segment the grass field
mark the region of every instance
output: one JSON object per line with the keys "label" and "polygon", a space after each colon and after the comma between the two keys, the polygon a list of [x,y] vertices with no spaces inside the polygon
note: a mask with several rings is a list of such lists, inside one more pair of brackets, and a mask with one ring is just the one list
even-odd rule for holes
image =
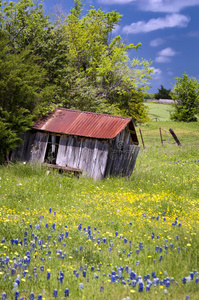
{"label": "grass field", "polygon": [[170,111],[171,113],[173,109],[172,105],[166,104],[153,103],[149,102],[145,102],[144,104],[149,108],[149,110],[148,114],[151,121],[169,121],[170,117]]}
{"label": "grass field", "polygon": [[[157,143],[148,142],[145,149],[141,148],[131,180],[123,178],[109,178],[95,183],[92,179],[62,175],[55,171],[48,173],[46,168],[22,163],[17,165],[3,166],[0,169],[0,291],[3,299],[108,299],[112,300],[133,299],[198,299],[199,289],[199,188],[199,144],[194,142],[179,147],[172,143],[166,143],[163,147],[157,139]],[[169,122],[151,122],[141,127],[144,132],[148,132],[155,142],[158,126],[172,126]],[[197,133],[198,124],[183,124],[175,123],[175,132]]]}

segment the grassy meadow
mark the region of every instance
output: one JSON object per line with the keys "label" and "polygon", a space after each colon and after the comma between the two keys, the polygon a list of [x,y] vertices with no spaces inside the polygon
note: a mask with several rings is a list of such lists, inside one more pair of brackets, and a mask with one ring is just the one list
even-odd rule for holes
{"label": "grassy meadow", "polygon": [[[21,163],[0,166],[0,296],[4,299],[80,299],[106,299],[110,300],[149,299],[198,299],[199,290],[199,161],[198,124],[189,124],[171,123],[168,119],[139,126],[143,132],[144,138],[148,137],[145,150],[141,147],[133,174],[130,179],[122,178],[109,178],[96,182],[88,178],[77,178],[71,175],[60,174],[45,167]],[[167,129],[173,128],[182,141],[182,147],[177,146],[169,136],[171,142],[166,141],[161,145],[159,135],[159,127]]]}

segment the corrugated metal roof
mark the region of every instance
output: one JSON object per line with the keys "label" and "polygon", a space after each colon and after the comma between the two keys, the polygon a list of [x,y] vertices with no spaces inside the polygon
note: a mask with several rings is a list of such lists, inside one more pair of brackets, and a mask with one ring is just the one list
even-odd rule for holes
{"label": "corrugated metal roof", "polygon": [[58,108],[52,113],[51,113],[43,119],[37,122],[32,128],[35,129],[42,130],[55,133],[71,135],[82,136],[94,138],[111,139],[115,137],[131,122],[131,127],[134,126],[131,118],[101,114],[99,113],[93,113],[89,112],[72,110],[68,109],[62,109]]}

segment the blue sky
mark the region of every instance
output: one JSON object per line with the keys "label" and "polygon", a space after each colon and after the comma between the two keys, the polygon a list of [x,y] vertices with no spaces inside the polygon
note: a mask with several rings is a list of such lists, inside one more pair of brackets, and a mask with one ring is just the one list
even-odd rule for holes
{"label": "blue sky", "polygon": [[[83,0],[85,12],[92,5],[96,8],[101,8],[106,12],[114,10],[123,15],[119,26],[115,30],[115,35],[121,35],[126,42],[136,44],[140,42],[143,44],[137,51],[133,50],[129,54],[130,58],[142,58],[153,61],[154,73],[149,92],[157,92],[161,84],[168,89],[172,89],[172,84],[175,84],[175,77],[182,77],[185,71],[189,76],[195,77],[199,81],[199,0]],[[51,13],[62,12],[67,15],[73,5],[73,0],[43,0],[44,6],[46,12]]]}

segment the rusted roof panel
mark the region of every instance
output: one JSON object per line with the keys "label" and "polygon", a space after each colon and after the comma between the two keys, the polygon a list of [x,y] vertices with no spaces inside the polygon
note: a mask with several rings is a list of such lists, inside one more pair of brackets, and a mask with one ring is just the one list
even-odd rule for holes
{"label": "rusted roof panel", "polygon": [[131,122],[131,127],[134,126],[131,118],[116,116],[88,112],[80,111],[65,109],[61,109],[57,108],[54,112],[49,114],[46,118],[37,122],[32,128],[40,130],[62,134],[81,136],[104,139],[111,139],[115,137]]}

